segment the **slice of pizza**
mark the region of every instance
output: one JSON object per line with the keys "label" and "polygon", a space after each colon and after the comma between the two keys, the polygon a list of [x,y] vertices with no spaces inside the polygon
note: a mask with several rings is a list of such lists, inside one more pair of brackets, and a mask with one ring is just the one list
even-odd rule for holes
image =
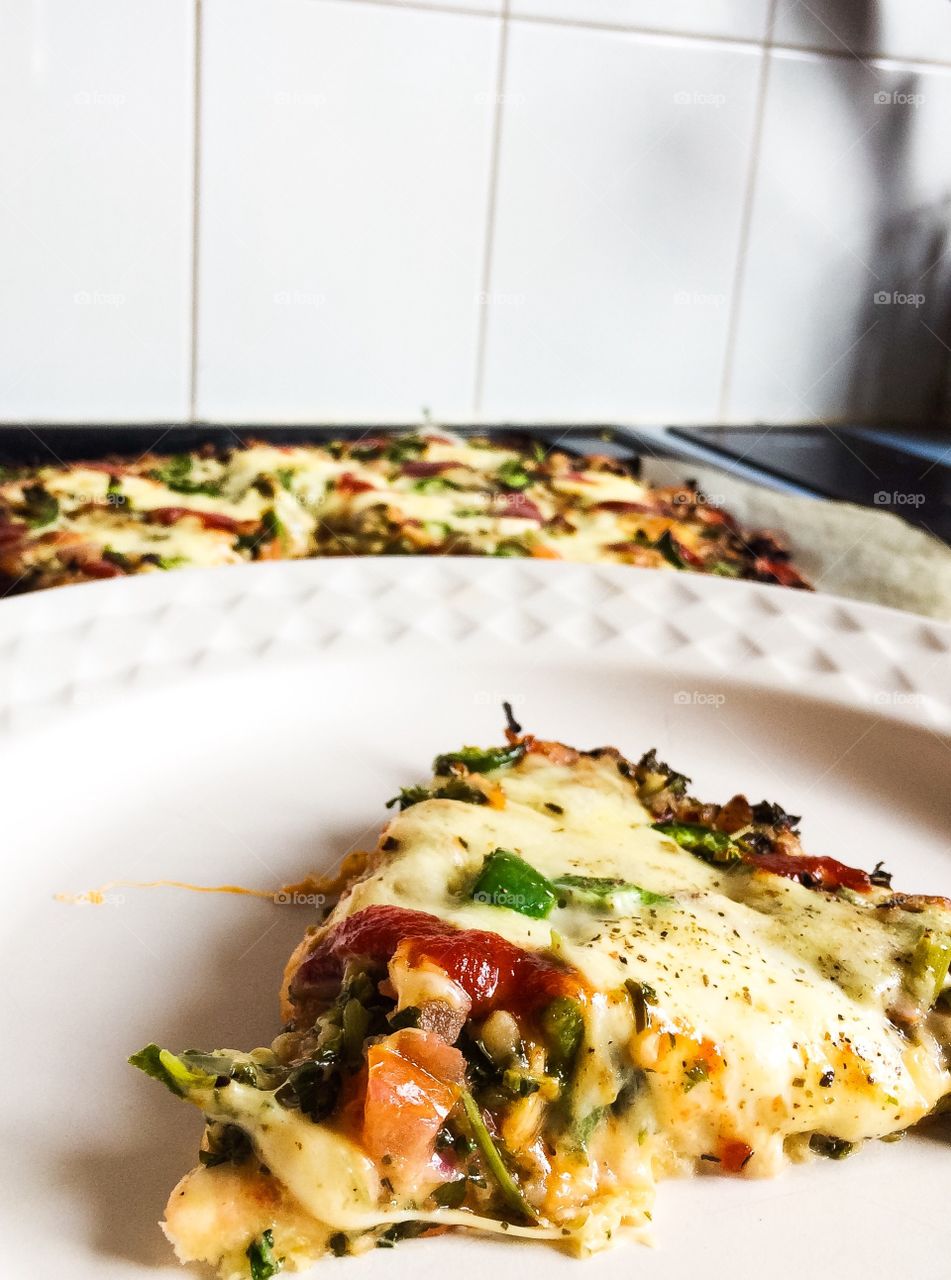
{"label": "slice of pizza", "polygon": [[173,1053],[152,1044],[130,1059],[205,1116],[199,1165],[171,1192],[164,1227],[182,1261],[205,1260],[224,1277],[262,1277],[414,1236],[461,1229],[535,1238],[583,1255],[648,1232],[656,1181],[678,1173],[773,1176],[790,1160],[845,1157],[863,1140],[890,1137],[928,1116],[951,1094],[951,900],[897,893],[880,865],[869,872],[802,851],[795,819],[775,804],[735,796],[723,806],[694,800],[687,780],[649,752],[634,764],[611,748],[583,752],[522,733],[509,714],[507,742],[489,750],[469,747],[437,757],[431,781],[401,791],[375,850],[353,864],[333,911],[309,931],[287,965],[281,998],[283,1028],[269,1049]]}
{"label": "slice of pizza", "polygon": [[650,489],[629,469],[608,458],[583,458],[528,442],[508,442],[427,432],[289,446],[253,441],[225,451],[198,449],[189,453],[28,468],[0,474],[0,588],[7,592],[179,568],[314,556],[412,554],[516,556],[600,563],[617,563],[751,579],[799,587],[807,586],[775,534],[743,530],[726,512],[707,503],[693,487]]}

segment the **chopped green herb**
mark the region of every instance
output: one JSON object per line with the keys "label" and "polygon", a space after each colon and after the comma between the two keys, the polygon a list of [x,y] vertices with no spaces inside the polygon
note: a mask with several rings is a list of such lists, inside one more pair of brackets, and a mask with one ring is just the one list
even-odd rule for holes
{"label": "chopped green herb", "polygon": [[717,561],[708,566],[708,572],[716,576],[720,576],[733,579],[741,577],[742,571],[741,566],[725,561]]}
{"label": "chopped green herb", "polygon": [[431,790],[420,786],[401,788],[399,794],[386,802],[386,808],[390,808],[397,804],[402,811],[418,803],[431,799],[448,799],[462,802],[482,805],[488,803],[488,797],[484,792],[468,784],[460,778],[451,778],[446,782]]}
{"label": "chopped green herb", "polygon": [[740,854],[731,838],[728,834],[697,824],[671,821],[652,823],[653,829],[675,841],[679,846],[712,864],[726,864],[739,860]]}
{"label": "chopped green herb", "polygon": [[558,1074],[564,1077],[570,1069],[582,1040],[584,1029],[584,1021],[579,1004],[569,997],[559,996],[549,1003],[542,1012],[541,1021],[551,1067]]}
{"label": "chopped green herb", "polygon": [[673,898],[643,889],[635,884],[618,879],[572,875],[564,875],[552,881],[556,888],[563,891],[570,900],[586,905],[601,906],[613,905],[618,906],[647,906],[669,904]]}
{"label": "chopped green herb", "polygon": [[506,1203],[518,1214],[534,1222],[537,1215],[524,1196],[518,1184],[504,1163],[502,1156],[487,1128],[478,1105],[470,1093],[463,1088],[460,1092],[460,1098],[472,1136]]}
{"label": "chopped green herb", "polygon": [[435,774],[442,775],[450,773],[453,765],[462,765],[470,772],[485,773],[515,764],[524,756],[527,747],[522,743],[517,743],[510,746],[495,748],[482,748],[466,746],[457,751],[439,755],[434,759],[433,768]]}
{"label": "chopped green herb", "polygon": [[654,549],[658,551],[669,564],[678,569],[686,569],[687,565],[683,558],[679,547],[669,530],[665,530],[653,545]]}
{"label": "chopped green herb", "polygon": [[[664,762],[658,760],[656,749],[651,749],[642,756],[633,771],[639,785],[639,793],[642,799],[646,799],[666,789],[676,795],[683,795],[690,783],[690,779],[684,775],[673,770]],[[618,766],[622,773],[621,764],[625,765],[627,772],[624,776],[631,776],[630,766],[623,760]]]}
{"label": "chopped green herb", "polygon": [[390,1014],[388,1020],[390,1027],[394,1030],[420,1027],[421,1011],[418,1006],[408,1006],[408,1007]]}
{"label": "chopped green herb", "polygon": [[632,979],[628,979],[625,984],[633,1006],[636,1032],[641,1033],[651,1026],[651,1006],[656,1003],[656,990],[649,984]]}
{"label": "chopped green herb", "polygon": [[192,458],[187,454],[178,454],[170,457],[160,466],[152,469],[149,473],[149,477],[168,485],[178,484],[187,479],[192,469]]}
{"label": "chopped green herb", "polygon": [[432,1193],[432,1198],[437,1205],[441,1207],[455,1209],[461,1207],[465,1200],[467,1187],[467,1181],[465,1177],[443,1184]]}
{"label": "chopped green herb", "polygon": [[521,491],[530,486],[534,478],[519,459],[512,458],[503,462],[497,470],[494,478],[497,484],[510,491]]}
{"label": "chopped green herb", "polygon": [[143,556],[143,561],[154,564],[160,569],[164,571],[170,571],[186,563],[186,558],[182,556],[174,556],[168,557],[157,554],[150,553]]}
{"label": "chopped green herb", "polygon": [[242,1163],[251,1153],[252,1147],[247,1134],[237,1125],[211,1122],[206,1126],[205,1147],[199,1151],[199,1163],[207,1167],[212,1167],[225,1163]]}
{"label": "chopped green herb", "polygon": [[184,1059],[184,1055],[178,1056],[152,1042],[128,1059],[129,1064],[141,1070],[146,1074],[166,1085],[176,1096],[185,1097],[191,1088],[212,1084],[217,1076],[199,1068],[189,1066]]}
{"label": "chopped green herb", "polygon": [[428,1230],[428,1223],[417,1221],[408,1221],[395,1224],[386,1230],[377,1242],[377,1248],[393,1248],[400,1240],[416,1238]]}
{"label": "chopped green herb", "polygon": [[126,572],[131,572],[133,568],[133,561],[125,554],[108,546],[103,549],[102,555],[102,559],[117,566]]}
{"label": "chopped green herb", "polygon": [[461,486],[457,483],[441,475],[424,476],[417,480],[413,486],[414,491],[425,494],[431,494],[459,490]]}
{"label": "chopped green herb", "polygon": [[275,473],[279,484],[286,491],[291,492],[293,488],[293,483],[295,472],[291,466],[284,468],[278,468]]}
{"label": "chopped green herb", "polygon": [[506,908],[537,919],[547,917],[558,896],[550,881],[523,859],[511,851],[498,848],[487,856],[470,894],[473,900],[497,907]]}
{"label": "chopped green herb", "polygon": [[317,1123],[332,1113],[339,1099],[341,1083],[336,1061],[336,1053],[330,1050],[323,1061],[307,1060],[292,1068],[286,1081],[276,1090],[275,1098],[281,1105],[290,1109],[298,1109],[304,1116]]}
{"label": "chopped green herb", "polygon": [[273,508],[268,508],[261,516],[261,541],[268,542],[278,540],[285,546],[287,541],[287,531],[285,526],[278,516]]}
{"label": "chopped green herb", "polygon": [[799,816],[787,814],[781,806],[775,803],[764,800],[752,806],[752,815],[755,822],[779,828],[787,828],[794,831],[798,829],[798,825],[801,820]]}
{"label": "chopped green herb", "polygon": [[951,965],[951,937],[936,933],[931,930],[925,930],[918,942],[912,956],[911,973],[915,992],[929,1010],[936,1002],[941,994]]}
{"label": "chopped green herb", "polygon": [[854,1144],[843,1139],[814,1132],[809,1138],[809,1146],[812,1151],[825,1157],[837,1160],[844,1159],[854,1151]]}
{"label": "chopped green herb", "polygon": [[586,1152],[589,1142],[605,1113],[608,1108],[599,1106],[595,1108],[580,1119],[576,1121],[571,1130],[571,1136],[581,1151]]}
{"label": "chopped green herb", "polygon": [[220,496],[222,487],[220,482],[210,481],[195,481],[190,478],[193,465],[193,459],[187,454],[173,455],[162,466],[152,469],[149,473],[150,478],[164,484],[172,491],[185,494],[204,494],[210,496]]}
{"label": "chopped green herb", "polygon": [[541,1087],[541,1082],[536,1078],[516,1068],[508,1068],[503,1072],[502,1083],[506,1091],[516,1098],[526,1097],[538,1092]]}
{"label": "chopped green herb", "polygon": [[350,1064],[356,1064],[361,1060],[364,1041],[368,1032],[370,1021],[370,1015],[359,999],[351,998],[344,1005],[342,1013],[342,1033],[341,1054]]}
{"label": "chopped green herb", "polygon": [[530,548],[524,544],[513,540],[503,540],[498,543],[492,553],[493,556],[499,558],[524,558],[530,556]]}
{"label": "chopped green herb", "polygon": [[[418,458],[426,451],[428,441],[418,436],[410,435],[397,438],[388,445],[385,455],[388,461],[398,464]],[[359,456],[355,448],[353,452],[353,456]]]}
{"label": "chopped green herb", "polygon": [[56,520],[60,513],[60,506],[56,497],[49,493],[38,483],[24,488],[23,495],[26,504],[24,514],[27,524],[32,528],[42,528]]}
{"label": "chopped green herb", "polygon": [[703,1059],[699,1059],[685,1070],[685,1081],[683,1086],[684,1092],[688,1092],[698,1084],[708,1081],[709,1077],[709,1067]]}
{"label": "chopped green herb", "polygon": [[283,1269],[284,1257],[276,1258],[273,1252],[273,1233],[272,1229],[266,1229],[260,1237],[249,1245],[246,1252],[249,1263],[251,1280],[269,1280]]}

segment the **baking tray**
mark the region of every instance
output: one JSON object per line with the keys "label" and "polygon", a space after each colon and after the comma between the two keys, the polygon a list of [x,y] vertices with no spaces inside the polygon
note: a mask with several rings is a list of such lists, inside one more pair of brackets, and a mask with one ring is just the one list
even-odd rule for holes
{"label": "baking tray", "polygon": [[[414,423],[402,425],[385,424],[331,425],[217,424],[165,425],[160,423],[111,426],[91,425],[14,425],[0,427],[0,466],[35,466],[112,457],[141,457],[144,453],[173,454],[209,445],[217,449],[233,448],[253,439],[282,444],[319,443],[334,439],[359,439],[376,435],[419,431],[431,424]],[[487,436],[499,441],[532,439],[574,454],[606,453],[636,469],[642,455],[673,458],[684,456],[676,446],[634,430],[606,424],[544,425],[471,424],[444,428],[454,434]],[[439,431],[441,424],[434,423],[431,428]]]}
{"label": "baking tray", "polygon": [[[746,527],[778,530],[788,536],[796,565],[820,591],[897,608],[928,617],[951,620],[951,553],[947,546],[888,512],[777,492],[730,475],[727,460],[718,468],[701,462],[669,436],[610,424],[550,425],[474,424],[446,427],[454,433],[484,435],[499,441],[532,439],[577,455],[596,453],[609,455],[651,484],[667,485],[696,481],[711,503],[725,507]],[[222,424],[169,425],[160,423],[114,426],[88,425],[20,425],[0,427],[0,465],[31,466],[87,459],[140,457],[145,453],[170,454],[209,445],[223,450],[253,439],[294,444],[421,430],[420,422],[405,424],[314,425]]]}

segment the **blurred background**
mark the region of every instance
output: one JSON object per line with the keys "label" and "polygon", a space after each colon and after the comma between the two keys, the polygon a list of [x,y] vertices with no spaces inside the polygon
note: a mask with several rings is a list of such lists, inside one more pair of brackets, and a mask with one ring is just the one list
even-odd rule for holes
{"label": "blurred background", "polygon": [[425,409],[440,421],[880,424],[899,430],[951,423],[951,145],[951,3],[945,0],[398,0],[0,0],[0,283],[0,422],[413,421]]}

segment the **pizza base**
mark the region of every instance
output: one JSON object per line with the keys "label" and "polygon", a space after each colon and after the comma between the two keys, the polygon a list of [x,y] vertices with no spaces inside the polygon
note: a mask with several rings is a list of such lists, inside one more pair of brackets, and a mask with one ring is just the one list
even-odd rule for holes
{"label": "pizza base", "polygon": [[[208,1261],[226,1278],[249,1275],[249,1253],[268,1232],[268,1252],[290,1271],[328,1253],[355,1253],[411,1235],[465,1229],[538,1239],[583,1257],[627,1238],[649,1240],[656,1183],[683,1174],[772,1177],[793,1160],[844,1156],[865,1140],[892,1136],[929,1115],[951,1096],[951,901],[895,892],[880,865],[871,873],[802,850],[795,819],[770,802],[706,805],[688,794],[689,781],[649,753],[634,763],[610,748],[586,752],[523,734],[512,722],[505,745],[438,756],[432,780],[401,792],[375,851],[356,862],[328,919],[310,929],[288,962],[281,991],[282,1032],[268,1051],[138,1058],[134,1061],[204,1111],[207,1147],[220,1162],[189,1173],[169,1198],[165,1229],[181,1259]],[[244,1143],[228,1154],[225,1131]]]}

